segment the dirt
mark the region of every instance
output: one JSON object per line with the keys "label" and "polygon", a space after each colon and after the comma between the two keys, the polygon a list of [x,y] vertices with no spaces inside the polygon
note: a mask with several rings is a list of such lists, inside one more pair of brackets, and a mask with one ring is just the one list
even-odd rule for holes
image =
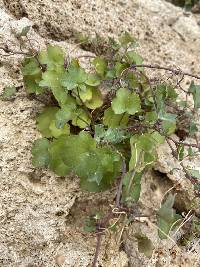
{"label": "dirt", "polygon": [[[94,253],[96,237],[83,231],[83,226],[85,214],[96,207],[103,208],[108,205],[108,199],[114,199],[114,191],[94,195],[83,192],[79,189],[78,178],[74,177],[61,178],[44,169],[35,170],[31,163],[31,144],[39,135],[35,126],[35,114],[41,110],[43,105],[37,100],[28,98],[23,86],[22,77],[19,69],[23,56],[16,55],[8,57],[0,56],[0,94],[5,86],[14,84],[17,88],[17,94],[12,101],[0,101],[0,267],[44,267],[63,266],[67,267],[78,266],[82,267],[91,265]],[[140,46],[138,50],[144,58],[145,62],[179,67],[186,71],[196,74],[200,74],[200,16],[185,12],[180,8],[161,0],[122,0],[73,1],[33,0],[0,0],[0,46],[7,44],[15,51],[20,51],[20,42],[16,35],[24,26],[31,25],[32,29],[30,33],[32,44],[36,49],[40,49],[49,43],[60,44],[67,53],[77,55],[89,53],[78,48],[75,37],[77,32],[94,35],[95,32],[105,37],[111,36],[116,37],[123,31],[129,31],[139,40]],[[129,233],[123,245],[118,243],[116,237],[109,232],[105,235],[99,260],[99,266],[106,267],[119,266],[198,266],[200,262],[198,255],[200,250],[197,245],[192,251],[181,248],[169,241],[159,241],[154,222],[146,219],[129,228]],[[144,211],[150,213],[158,209],[164,194],[177,181],[179,174],[171,175],[170,171],[175,164],[168,153],[168,149],[165,144],[159,151],[160,159],[155,166],[156,170],[143,178],[142,200],[140,204]],[[155,247],[154,254],[150,260],[138,251],[136,243],[133,237],[134,231],[139,225],[144,233],[152,239]],[[189,206],[194,195],[191,184],[183,178],[176,206],[181,212],[189,210]],[[194,165],[200,166],[199,158]],[[21,47],[26,50],[27,43]]]}

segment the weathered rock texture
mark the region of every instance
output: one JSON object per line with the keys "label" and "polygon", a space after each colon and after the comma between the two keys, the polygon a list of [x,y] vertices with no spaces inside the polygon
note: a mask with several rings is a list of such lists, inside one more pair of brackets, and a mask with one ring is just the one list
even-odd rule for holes
{"label": "weathered rock texture", "polygon": [[[93,257],[95,245],[95,236],[91,236],[81,231],[81,225],[87,212],[97,206],[107,205],[107,196],[113,197],[113,194],[106,193],[95,197],[80,191],[77,178],[60,178],[45,170],[35,170],[31,164],[31,144],[39,135],[36,130],[34,116],[42,109],[42,105],[39,101],[28,99],[22,84],[22,77],[19,69],[22,56],[15,55],[8,57],[0,55],[0,94],[6,85],[15,85],[18,89],[17,96],[10,102],[0,100],[0,267],[44,267],[63,266],[67,267],[78,266],[90,266]],[[72,50],[79,54],[87,52],[75,48],[74,37],[77,31],[92,35],[96,32],[103,36],[116,36],[123,31],[129,31],[140,41],[139,51],[147,63],[158,63],[162,65],[178,66],[187,71],[200,74],[200,27],[198,23],[200,18],[189,13],[184,13],[181,9],[161,0],[122,0],[97,1],[85,0],[72,1],[62,0],[55,1],[51,0],[0,0],[0,46],[7,44],[15,51],[19,51],[20,43],[16,36],[24,26],[33,25],[30,33],[32,44],[36,49],[41,48],[48,43],[56,43],[60,45],[68,52]],[[199,248],[189,254],[176,246],[172,249],[173,245],[169,241],[163,242],[159,241],[156,227],[150,222],[145,220],[142,224],[142,230],[153,240],[156,250],[151,260],[143,256],[137,251],[137,247],[130,234],[123,248],[119,253],[115,238],[111,237],[104,240],[99,262],[103,267],[122,266],[140,266],[196,266],[200,263],[198,258]],[[170,160],[165,163],[168,151],[164,148],[160,153],[163,160],[158,163],[156,169],[167,174],[164,178],[154,174],[144,177],[144,188],[142,194],[147,212],[157,209],[165,191],[172,186],[176,178],[170,176]],[[189,202],[192,196],[190,184],[184,182],[186,187],[184,193]],[[129,231],[134,231],[135,224]]]}

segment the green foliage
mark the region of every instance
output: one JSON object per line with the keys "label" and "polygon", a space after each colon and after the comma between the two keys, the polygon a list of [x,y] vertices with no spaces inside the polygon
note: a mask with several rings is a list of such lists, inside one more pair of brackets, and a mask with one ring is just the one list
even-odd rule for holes
{"label": "green foliage", "polygon": [[112,108],[115,114],[122,114],[126,112],[127,113],[131,115],[133,115],[141,110],[141,104],[139,96],[135,93],[131,93],[128,89],[124,88],[120,88],[117,92],[116,97],[113,99],[112,104]]}
{"label": "green foliage", "polygon": [[[110,38],[106,44],[97,44],[94,40],[90,41],[83,36],[79,36],[89,47],[93,47],[97,55],[91,62],[91,68],[87,69],[83,68],[76,57],[66,64],[64,51],[60,47],[51,45],[33,57],[26,58],[22,65],[22,71],[25,87],[28,93],[35,94],[49,94],[54,100],[54,105],[46,107],[36,118],[37,128],[43,137],[35,141],[32,149],[33,165],[37,167],[47,167],[61,177],[72,173],[80,178],[80,187],[90,192],[98,192],[106,190],[119,183],[117,178],[122,177],[120,197],[120,204],[132,208],[140,199],[142,177],[148,168],[153,165],[157,158],[157,148],[173,133],[179,129],[180,119],[184,112],[190,120],[190,124],[188,128],[188,136],[194,136],[198,129],[196,123],[192,122],[193,111],[189,110],[187,102],[180,102],[176,91],[173,85],[161,82],[151,82],[142,66],[134,66],[142,64],[143,59],[135,50],[137,44],[135,39],[127,32],[116,41]],[[159,236],[163,239],[168,235],[173,225],[179,217],[173,208],[175,196],[170,194],[159,210],[158,217]],[[148,257],[152,255],[153,246],[147,236],[137,235],[138,249]],[[185,156],[193,156],[195,152],[190,146],[188,150],[179,141],[175,147],[177,159],[182,161]],[[189,91],[194,100],[194,110],[200,107],[199,85],[191,83]],[[86,222],[85,229],[93,233],[96,229],[96,219],[91,218]],[[199,179],[199,172],[189,169],[188,172],[194,177]],[[4,96],[12,96],[12,90],[8,89]],[[124,163],[126,168],[124,172]]]}
{"label": "green foliage", "polygon": [[170,231],[177,221],[181,219],[181,216],[177,214],[173,208],[174,203],[175,199],[175,195],[169,194],[165,201],[160,208],[157,215],[158,217],[158,223],[159,231],[158,229],[159,237],[162,239],[167,239],[167,235],[168,235]]}
{"label": "green foliage", "polygon": [[139,198],[140,198],[141,186],[141,181],[142,175],[143,173],[128,172],[125,177],[123,183],[123,192],[122,199],[124,203],[128,206],[131,206],[133,202],[138,202]]}

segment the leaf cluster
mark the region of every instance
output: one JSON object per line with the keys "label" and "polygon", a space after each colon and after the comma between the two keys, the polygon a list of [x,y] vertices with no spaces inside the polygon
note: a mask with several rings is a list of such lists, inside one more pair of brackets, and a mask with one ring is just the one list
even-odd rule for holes
{"label": "leaf cluster", "polygon": [[[180,112],[185,111],[192,117],[192,113],[187,107],[187,103],[181,106],[175,87],[169,83],[161,82],[151,83],[142,67],[136,68],[132,66],[142,65],[143,60],[136,50],[136,41],[130,34],[125,33],[117,41],[110,39],[107,43],[107,52],[103,57],[100,52],[91,62],[90,71],[82,67],[77,57],[66,64],[65,52],[59,47],[50,45],[36,55],[25,59],[22,66],[22,71],[25,87],[28,93],[39,95],[46,93],[51,94],[55,101],[56,105],[46,107],[36,118],[37,128],[43,137],[34,142],[32,150],[33,160],[33,165],[37,167],[47,167],[60,176],[65,176],[72,173],[80,177],[80,187],[93,193],[108,189],[117,182],[117,178],[121,175],[123,162],[129,167],[122,180],[122,196],[121,201],[124,205],[131,206],[140,199],[141,180],[144,173],[157,159],[157,147],[176,131],[179,120]],[[174,199],[171,195],[162,206],[158,213],[158,222],[161,230],[160,237],[163,238],[163,232],[167,235],[171,226],[177,218],[172,206]],[[192,83],[188,91],[193,97],[195,110],[200,108],[200,90],[198,85]],[[184,156],[183,146],[177,146],[178,159],[182,160]],[[170,102],[177,106],[178,113],[169,108]],[[197,130],[193,121],[192,131],[188,134],[194,135]],[[194,152],[190,146],[190,156]]]}

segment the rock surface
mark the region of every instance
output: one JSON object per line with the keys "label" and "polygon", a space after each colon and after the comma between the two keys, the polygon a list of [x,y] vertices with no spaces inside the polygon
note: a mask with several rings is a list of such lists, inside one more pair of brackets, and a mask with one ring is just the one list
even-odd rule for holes
{"label": "rock surface", "polygon": [[[31,144],[39,135],[36,130],[34,117],[42,108],[42,104],[36,100],[28,99],[22,84],[22,78],[19,69],[23,56],[15,55],[8,57],[3,56],[0,50],[0,94],[5,86],[14,84],[18,88],[17,96],[11,101],[0,101],[0,263],[1,267],[44,267],[63,266],[67,267],[78,266],[90,266],[93,257],[95,245],[95,238],[83,232],[77,226],[85,215],[84,210],[89,210],[99,203],[106,203],[108,193],[96,196],[96,204],[93,197],[80,191],[78,185],[78,179],[73,178],[60,178],[45,170],[35,170],[31,164]],[[20,42],[16,35],[25,26],[32,25],[30,35],[34,49],[43,48],[48,43],[59,44],[68,52],[73,50],[74,54],[87,53],[76,47],[74,36],[78,32],[89,34],[98,33],[103,36],[116,36],[124,31],[130,31],[140,42],[139,51],[147,63],[158,63],[162,65],[178,66],[186,71],[200,74],[200,27],[198,23],[200,18],[189,13],[185,14],[183,10],[161,0],[123,0],[95,1],[83,0],[63,1],[43,0],[0,0],[0,47],[7,43],[14,51],[19,51]],[[143,221],[143,230],[153,240],[156,250],[150,261],[137,251],[137,247],[130,235],[127,239],[124,250],[118,252],[118,248],[112,236],[108,241],[104,240],[99,263],[102,267],[127,266],[142,266],[196,266],[200,263],[198,258],[199,248],[188,254],[177,248],[172,248],[174,244],[159,241],[157,237],[157,229],[149,222]],[[157,209],[165,191],[173,185],[175,177],[170,177],[170,163],[165,160],[158,162],[156,169],[167,174],[168,178],[163,180],[155,175],[145,177],[144,182],[145,187],[142,192],[147,210],[153,210]],[[168,158],[168,150],[164,146],[159,153],[164,159]],[[191,198],[187,194],[188,189],[191,193],[191,186],[186,181],[186,197]],[[151,183],[157,186],[158,190],[152,189]],[[27,44],[22,46],[24,52]],[[180,254],[184,252],[184,258]]]}

